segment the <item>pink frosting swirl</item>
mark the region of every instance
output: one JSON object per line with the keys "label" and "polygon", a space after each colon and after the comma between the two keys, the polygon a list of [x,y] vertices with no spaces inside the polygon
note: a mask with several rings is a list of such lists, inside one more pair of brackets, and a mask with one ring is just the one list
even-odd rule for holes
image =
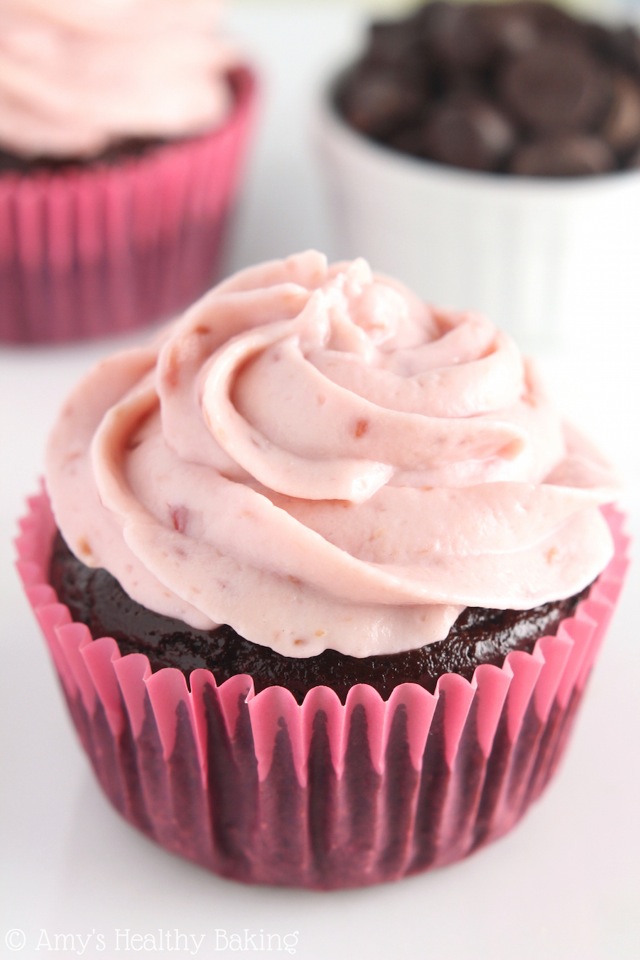
{"label": "pink frosting swirl", "polygon": [[219,36],[220,0],[7,0],[0,0],[0,146],[22,156],[94,156],[113,142],[131,137],[173,137],[198,133],[217,125],[228,113],[230,96],[225,74],[236,58],[230,47]]}
{"label": "pink frosting swirl", "polygon": [[512,340],[480,315],[431,309],[396,282],[374,276],[363,260],[329,266],[321,254],[309,252],[243,271],[212,290],[146,349],[137,349],[101,363],[72,394],[53,432],[48,453],[48,484],[57,521],[71,548],[87,564],[107,567],[132,597],[150,608],[201,628],[227,622],[246,638],[289,656],[311,656],[329,647],[355,656],[397,652],[441,639],[465,605],[522,609],[579,592],[603,569],[612,553],[611,537],[598,505],[614,498],[617,485],[606,462],[552,409],[530,362],[522,359]]}

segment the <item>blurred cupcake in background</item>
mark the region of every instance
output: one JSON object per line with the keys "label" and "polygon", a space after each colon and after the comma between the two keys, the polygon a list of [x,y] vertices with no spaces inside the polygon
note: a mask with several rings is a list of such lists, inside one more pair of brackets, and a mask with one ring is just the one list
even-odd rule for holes
{"label": "blurred cupcake in background", "polygon": [[471,304],[492,316],[530,348],[555,346],[595,336],[604,313],[628,322],[640,296],[640,276],[634,264],[640,237],[640,36],[630,25],[606,25],[573,16],[553,4],[533,2],[458,4],[435,0],[403,18],[372,23],[360,58],[333,80],[325,94],[317,129],[331,193],[338,256],[364,253],[376,269],[389,272],[436,301],[463,308]]}
{"label": "blurred cupcake in background", "polygon": [[215,275],[226,225],[236,194],[255,98],[255,77],[231,43],[220,34],[221,4],[213,0],[0,0],[0,339],[9,342],[52,342],[91,337],[129,330],[171,315],[206,290]]}

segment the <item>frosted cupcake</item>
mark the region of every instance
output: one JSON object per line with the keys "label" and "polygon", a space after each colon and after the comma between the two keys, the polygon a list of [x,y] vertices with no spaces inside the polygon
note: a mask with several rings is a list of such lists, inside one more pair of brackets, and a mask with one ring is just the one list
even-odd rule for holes
{"label": "frosted cupcake", "polygon": [[173,314],[210,287],[218,265],[226,223],[235,200],[255,94],[254,75],[220,33],[220,4],[214,0],[102,0],[88,5],[81,0],[0,0],[0,288],[2,292],[0,339],[11,342],[58,341],[124,331]]}
{"label": "frosted cupcake", "polygon": [[246,270],[216,287],[150,345],[102,362],[72,394],[50,439],[46,493],[32,501],[19,544],[21,571],[51,650],[78,731],[105,791],[124,816],[164,846],[228,877],[253,882],[332,888],[382,882],[459,859],[511,828],[543,788],[554,771],[619,590],[626,562],[612,471],[590,444],[557,416],[534,371],[509,338],[480,315],[430,309],[398,283],[374,276],[364,261],[331,265],[312,252]]}

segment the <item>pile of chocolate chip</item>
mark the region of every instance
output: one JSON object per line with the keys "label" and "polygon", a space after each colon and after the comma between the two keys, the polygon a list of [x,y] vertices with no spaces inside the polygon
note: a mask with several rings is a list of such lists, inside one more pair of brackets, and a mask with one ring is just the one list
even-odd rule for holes
{"label": "pile of chocolate chip", "polygon": [[507,3],[456,3],[434,0],[404,19],[372,23],[365,52],[343,78],[337,91],[337,106],[348,123],[363,134],[396,150],[451,166],[491,172],[535,176],[577,176],[640,167],[640,36],[631,26],[611,27],[574,17],[550,4],[529,0]]}

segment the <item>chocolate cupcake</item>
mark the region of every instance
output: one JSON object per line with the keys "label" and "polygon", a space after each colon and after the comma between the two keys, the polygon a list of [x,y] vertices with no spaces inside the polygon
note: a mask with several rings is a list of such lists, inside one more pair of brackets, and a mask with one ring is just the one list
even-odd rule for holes
{"label": "chocolate cupcake", "polygon": [[531,350],[570,346],[593,339],[602,312],[630,319],[640,296],[640,284],[631,253],[640,241],[640,175],[637,170],[640,142],[640,41],[634,28],[606,25],[574,17],[551,4],[535,2],[459,4],[435,0],[400,19],[372,23],[359,56],[326,85],[315,132],[328,187],[337,258],[363,254],[376,269],[401,279],[424,297],[459,308],[481,309]]}
{"label": "chocolate cupcake", "polygon": [[233,207],[255,100],[255,75],[219,31],[219,3],[202,0],[89,4],[79,0],[1,0],[2,35],[0,102],[0,341],[19,343],[65,341],[121,332],[172,316],[210,287],[218,268],[227,221]]}
{"label": "chocolate cupcake", "polygon": [[50,438],[46,494],[34,501],[20,542],[21,570],[47,639],[77,728],[103,787],[123,815],[167,848],[237,880],[328,888],[376,883],[456,860],[509,829],[544,787],[556,765],[619,587],[625,563],[619,516],[608,506],[617,489],[609,468],[593,448],[553,411],[531,363],[522,359],[511,340],[481,316],[430,309],[399,284],[373,276],[364,260],[330,266],[313,252],[246,270],[215,288],[149,345],[102,362],[72,394]]}

